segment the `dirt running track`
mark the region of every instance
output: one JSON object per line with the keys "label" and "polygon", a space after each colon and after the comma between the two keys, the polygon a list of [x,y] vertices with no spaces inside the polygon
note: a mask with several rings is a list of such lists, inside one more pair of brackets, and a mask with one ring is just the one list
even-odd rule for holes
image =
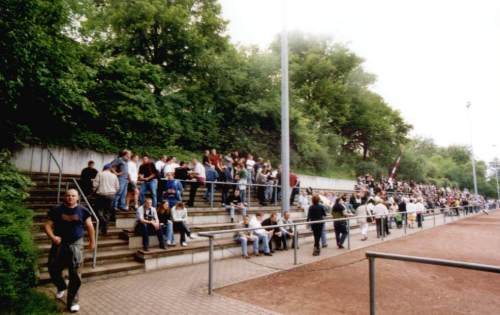
{"label": "dirt running track", "polygon": [[[481,215],[425,231],[403,238],[347,253],[343,255],[330,258],[289,271],[276,273],[269,276],[218,289],[217,293],[260,306],[273,311],[285,314],[369,314],[369,302],[368,263],[363,253],[368,250],[458,260],[496,265],[500,265],[500,210],[488,216]],[[378,260],[376,264],[377,294],[377,314],[500,314],[500,275],[496,274],[403,262]]]}

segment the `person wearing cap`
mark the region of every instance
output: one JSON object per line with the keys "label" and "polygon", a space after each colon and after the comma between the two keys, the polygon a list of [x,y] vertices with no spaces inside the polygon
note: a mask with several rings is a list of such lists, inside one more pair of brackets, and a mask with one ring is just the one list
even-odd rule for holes
{"label": "person wearing cap", "polygon": [[118,178],[115,174],[111,172],[111,164],[106,164],[102,172],[98,173],[93,182],[93,188],[96,193],[96,198],[95,205],[100,222],[100,232],[105,235],[107,232],[108,221],[115,221],[115,213],[113,205],[114,198],[120,187]]}

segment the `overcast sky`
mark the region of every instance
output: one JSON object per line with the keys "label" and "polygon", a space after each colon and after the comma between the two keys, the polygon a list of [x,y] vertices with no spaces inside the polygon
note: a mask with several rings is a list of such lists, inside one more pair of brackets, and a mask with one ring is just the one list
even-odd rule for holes
{"label": "overcast sky", "polygon": [[[416,1],[384,0],[287,0],[288,30],[299,30],[309,33],[329,35],[336,41],[343,43],[365,59],[365,69],[378,77],[373,89],[383,96],[392,107],[400,110],[404,118],[415,127],[412,134],[432,138],[438,145],[461,144],[469,145],[471,137],[468,118],[472,120],[475,157],[489,162],[494,156],[500,156],[500,0],[422,0]],[[223,15],[229,22],[228,31],[233,43],[256,44],[265,48],[282,29],[283,0],[222,0]],[[472,103],[470,115],[466,109],[467,100]]]}

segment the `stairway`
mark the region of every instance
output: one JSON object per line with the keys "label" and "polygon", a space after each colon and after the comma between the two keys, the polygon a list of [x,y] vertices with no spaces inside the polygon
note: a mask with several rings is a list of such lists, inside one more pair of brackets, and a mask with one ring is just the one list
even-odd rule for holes
{"label": "stairway", "polygon": [[[121,212],[116,215],[117,219],[115,223],[110,223],[107,236],[99,235],[97,260],[96,268],[92,268],[92,252],[85,251],[84,265],[81,270],[83,281],[102,279],[137,273],[152,269],[178,266],[206,261],[208,257],[208,244],[206,238],[201,238],[191,241],[188,247],[179,247],[179,234],[175,235],[178,245],[165,251],[153,248],[150,252],[145,253],[140,249],[141,238],[132,233],[135,222],[135,213],[131,212],[125,213]],[[49,281],[47,266],[48,254],[51,244],[49,239],[45,234],[43,225],[46,220],[48,210],[57,204],[58,175],[52,174],[48,183],[46,173],[31,173],[26,175],[30,177],[34,185],[29,191],[30,196],[25,203],[26,207],[33,210],[33,238],[39,250],[39,283],[43,284]],[[210,203],[202,199],[206,188],[198,188],[195,201],[195,208],[189,208],[189,225],[194,233],[235,228],[236,223],[230,223],[230,218],[226,210],[220,206],[220,191],[215,193],[214,208],[210,208]],[[223,257],[226,257],[237,254],[239,245],[232,240],[232,235],[225,235],[217,239],[216,249],[233,249]],[[267,214],[280,211],[280,207],[276,205],[264,206],[258,206],[255,197],[252,201],[248,214],[254,214],[258,211]],[[64,174],[62,178],[62,186],[61,198],[65,189],[73,187],[72,179],[79,176]],[[303,220],[304,213],[296,208],[291,208],[291,215],[296,220]],[[151,268],[148,259],[163,259],[162,265]],[[189,185],[183,195],[185,201],[189,195]],[[157,245],[157,240],[152,236],[151,246]],[[302,237],[307,237],[307,232],[303,231]]]}

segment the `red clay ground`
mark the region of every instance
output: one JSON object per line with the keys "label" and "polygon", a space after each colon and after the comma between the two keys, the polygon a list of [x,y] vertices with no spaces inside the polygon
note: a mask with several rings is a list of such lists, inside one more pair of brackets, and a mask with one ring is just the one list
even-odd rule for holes
{"label": "red clay ground", "polygon": [[[289,271],[282,272],[219,289],[217,293],[263,307],[270,310],[286,314],[369,314],[368,262],[364,257],[366,250],[475,262],[500,266],[500,210],[488,216],[482,215],[418,233],[404,238],[353,251],[340,256],[330,258]],[[496,274],[403,262],[378,260],[376,264],[377,279],[377,314],[500,314],[500,275]]]}

